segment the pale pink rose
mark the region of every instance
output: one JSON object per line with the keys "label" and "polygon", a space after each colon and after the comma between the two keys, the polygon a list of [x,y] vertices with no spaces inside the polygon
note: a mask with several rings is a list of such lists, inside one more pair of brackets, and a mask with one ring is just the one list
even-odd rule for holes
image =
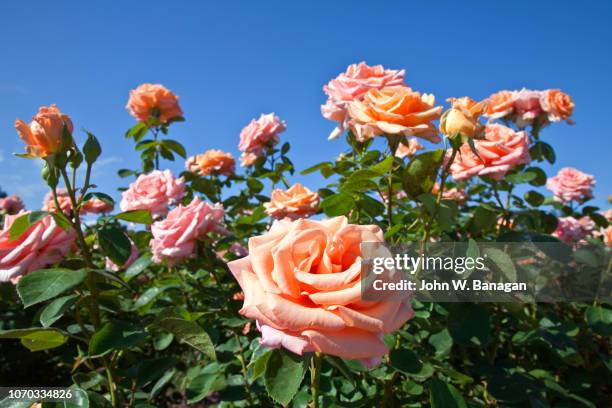
{"label": "pale pink rose", "polygon": [[587,234],[579,220],[573,217],[569,216],[570,217],[560,217],[558,220],[557,229],[551,234],[560,240],[567,243],[575,243],[583,239]]}
{"label": "pale pink rose", "polygon": [[414,156],[417,152],[424,149],[424,146],[419,143],[417,139],[412,138],[407,141],[407,145],[400,143],[396,151],[395,156],[399,158],[403,158],[407,157],[410,158]]}
{"label": "pale pink rose", "polygon": [[166,260],[169,265],[173,265],[192,255],[197,239],[210,232],[219,230],[224,214],[223,206],[219,203],[211,205],[197,197],[187,206],[179,205],[169,213],[165,219],[153,223],[151,227],[152,239],[151,246],[154,262],[159,263]]}
{"label": "pale pink rose", "polygon": [[338,126],[330,135],[329,139],[336,139],[348,126],[348,119],[347,104],[352,101],[356,100],[361,101],[368,90],[404,85],[405,70],[387,70],[382,65],[368,66],[364,61],[358,64],[350,64],[346,71],[342,73],[323,87],[323,89],[328,98],[325,104],[321,106],[321,112],[326,119],[338,122]]}
{"label": "pale pink rose", "polygon": [[165,215],[168,211],[169,206],[175,204],[181,200],[185,193],[185,183],[183,178],[176,179],[170,170],[159,171],[155,170],[150,173],[140,175],[135,182],[131,183],[128,189],[122,193],[122,199],[120,206],[122,211],[141,210],[149,210],[154,218]]}
{"label": "pale pink rose", "polygon": [[268,114],[261,114],[258,120],[253,119],[247,126],[242,129],[240,136],[239,150],[244,153],[252,154],[259,158],[264,154],[267,148],[279,143],[279,134],[286,130],[286,123],[273,113]]}
{"label": "pale pink rose", "polygon": [[25,207],[20,197],[15,195],[11,195],[4,198],[0,198],[0,213],[11,215],[16,214],[25,209]]}
{"label": "pale pink rose", "polygon": [[564,203],[569,203],[573,201],[581,203],[592,197],[592,189],[595,184],[594,176],[589,174],[584,173],[574,168],[566,167],[559,170],[556,176],[552,177],[547,180],[546,187],[553,192],[556,199]]}
{"label": "pale pink rose", "polygon": [[[502,125],[490,124],[485,126],[485,134],[484,139],[474,141],[475,147],[480,157],[475,155],[468,143],[463,143],[450,168],[454,180],[465,180],[475,176],[488,176],[496,180],[501,180],[510,169],[521,164],[529,163],[530,159],[528,147],[529,141],[527,133],[523,131],[516,132],[510,128]],[[450,150],[446,157],[448,161],[450,154]]]}
{"label": "pale pink rose", "polygon": [[[450,200],[455,201],[459,204],[464,204],[468,197],[464,189],[455,187],[450,188],[446,185],[442,195],[442,200]],[[439,195],[440,185],[437,181],[432,188],[432,194],[436,196]]]}
{"label": "pale pink rose", "polygon": [[116,272],[123,268],[127,268],[138,259],[139,254],[138,249],[132,240],[130,239],[131,246],[131,250],[130,255],[126,262],[122,265],[118,265],[113,262],[110,258],[106,257],[105,262],[106,269],[111,271]]}
{"label": "pale pink rose", "polygon": [[260,157],[253,153],[242,153],[241,157],[240,158],[242,167],[247,167],[252,166],[256,161]]}
{"label": "pale pink rose", "polygon": [[612,208],[603,212],[602,214],[606,219],[609,223],[612,223]]}
{"label": "pale pink rose", "polygon": [[0,234],[0,283],[9,281],[15,284],[23,276],[28,273],[45,267],[62,260],[74,243],[75,235],[74,230],[70,229],[66,231],[57,225],[52,216],[48,215],[30,226],[17,240],[10,240],[10,227],[16,219],[29,212],[22,212],[16,215],[6,215],[3,228]]}
{"label": "pale pink rose", "polygon": [[374,225],[351,225],[345,216],[321,221],[305,219],[275,222],[269,231],[263,235],[249,238],[249,256],[227,264],[244,292],[244,303],[240,313],[250,319],[255,319],[262,336],[260,343],[268,347],[283,347],[297,354],[316,351],[349,359],[364,359],[366,363],[373,363],[375,358],[385,355],[388,351],[383,341],[383,334],[395,331],[414,315],[408,300],[363,301],[361,290],[361,242],[384,242],[382,230]]}
{"label": "pale pink rose", "polygon": [[[57,200],[59,204],[61,212],[68,213],[72,211],[72,205],[71,200],[68,193],[66,189],[62,188],[57,188],[56,190]],[[44,196],[42,209],[43,211],[54,212],[56,211],[56,205],[54,200],[53,193],[50,191]]]}
{"label": "pale pink rose", "polygon": [[312,191],[296,182],[292,187],[285,191],[281,189],[276,189],[272,191],[270,202],[264,204],[265,210],[267,214],[276,219],[281,219],[287,217],[294,219],[307,217],[317,212],[319,208],[319,202],[320,198],[318,193]]}
{"label": "pale pink rose", "polygon": [[590,234],[596,229],[596,225],[594,221],[588,216],[583,216],[578,219],[578,221],[586,235]]}
{"label": "pale pink rose", "polygon": [[514,104],[515,117],[514,122],[521,128],[531,124],[539,117],[544,114],[540,102],[542,96],[542,92],[532,90],[522,89],[517,95]]}

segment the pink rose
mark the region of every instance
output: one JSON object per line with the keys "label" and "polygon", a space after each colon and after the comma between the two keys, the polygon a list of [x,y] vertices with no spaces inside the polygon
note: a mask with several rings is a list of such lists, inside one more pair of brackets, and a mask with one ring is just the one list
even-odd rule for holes
{"label": "pink rose", "polygon": [[[56,191],[57,198],[61,212],[68,213],[72,210],[72,204],[68,193],[66,189],[62,188],[57,188]],[[56,211],[56,207],[52,191],[48,191],[44,197],[42,209],[43,211],[54,212]]]}
{"label": "pink rose", "polygon": [[113,211],[113,205],[106,202],[98,198],[93,198],[82,204],[81,209],[81,214],[92,214],[109,213]]}
{"label": "pink rose", "polygon": [[[477,175],[482,176],[487,175],[496,180],[500,180],[512,168],[521,164],[529,163],[530,159],[528,148],[529,141],[527,133],[523,131],[516,132],[510,128],[502,125],[492,124],[485,126],[485,136],[483,140],[474,140],[475,146],[480,158],[473,153],[468,143],[463,144],[450,168],[454,180],[465,180]],[[449,150],[447,157],[451,154]]]}
{"label": "pink rose", "polygon": [[574,200],[581,204],[587,199],[592,198],[592,189],[595,184],[594,176],[589,174],[584,173],[574,168],[566,167],[560,170],[557,175],[548,179],[546,185],[547,189],[552,191],[556,199],[564,203],[569,203]]}
{"label": "pink rose", "polygon": [[193,254],[196,240],[209,232],[219,230],[224,214],[223,206],[219,203],[211,205],[196,197],[191,203],[185,206],[180,205],[168,213],[167,218],[152,224],[151,229],[153,237],[151,244],[153,259],[156,263],[160,263],[165,259],[171,266]]}
{"label": "pink rose", "polygon": [[134,242],[130,240],[131,244],[131,250],[130,255],[126,262],[122,265],[118,265],[113,262],[109,257],[105,258],[105,263],[106,269],[112,271],[116,272],[123,268],[127,268],[138,259],[139,254],[138,249],[134,243]]}
{"label": "pink rose", "polygon": [[515,120],[516,124],[521,128],[533,123],[537,118],[543,114],[543,110],[540,103],[542,95],[542,91],[537,91],[522,89],[517,95],[514,104],[514,110],[516,115]]}
{"label": "pink rose", "polygon": [[253,153],[242,153],[241,158],[241,166],[243,167],[247,167],[252,166],[256,161],[260,157]]}
{"label": "pink rose", "polygon": [[11,215],[18,213],[25,208],[21,198],[15,195],[11,195],[4,198],[0,198],[0,213]]}
{"label": "pink rose", "polygon": [[0,234],[0,283],[9,281],[15,284],[22,276],[28,273],[45,267],[51,264],[61,261],[74,244],[75,234],[72,229],[65,231],[56,224],[52,216],[48,215],[32,225],[17,239],[13,241],[10,237],[10,227],[16,219],[29,212],[22,212],[16,215],[7,215],[4,222],[4,226]]}
{"label": "pink rose", "polygon": [[[463,204],[467,200],[468,196],[464,189],[455,187],[450,188],[445,185],[445,188],[442,194],[442,200],[450,200],[455,201],[459,204]],[[440,185],[437,181],[432,188],[432,194],[436,196],[439,195]]]}
{"label": "pink rose", "polygon": [[558,89],[550,89],[541,93],[540,102],[542,108],[548,115],[547,119],[552,122],[563,120],[567,121],[568,124],[574,124],[570,117],[572,115],[575,104],[569,95],[562,92]]}
{"label": "pink rose", "polygon": [[602,233],[604,243],[609,247],[612,247],[612,225],[604,229],[603,227],[601,230],[601,235]]}
{"label": "pink rose", "polygon": [[242,129],[240,136],[239,150],[244,153],[248,154],[252,154],[258,157],[262,156],[267,148],[276,144],[279,142],[279,134],[286,130],[286,123],[273,113],[268,114],[261,114],[258,120],[253,119],[247,126]]}
{"label": "pink rose", "polygon": [[361,101],[368,90],[403,85],[405,70],[387,70],[382,65],[368,66],[364,61],[357,64],[351,64],[344,73],[339,74],[339,76],[329,82],[323,89],[328,98],[325,104],[321,106],[321,112],[326,119],[338,122],[338,126],[330,135],[329,139],[336,139],[348,126],[348,117],[347,106],[349,102],[356,100]]}
{"label": "pink rose", "polygon": [[575,243],[579,241],[584,238],[587,234],[582,223],[577,219],[573,217],[569,216],[570,217],[563,217],[559,218],[556,230],[551,234],[560,240],[567,243]]}
{"label": "pink rose", "polygon": [[361,288],[361,242],[384,242],[383,233],[379,227],[372,225],[363,226],[349,224],[345,216],[321,221],[302,219],[294,221],[283,220],[275,222],[269,231],[263,235],[249,238],[249,256],[227,264],[244,292],[245,299],[240,314],[256,321],[262,335],[261,344],[270,347],[283,347],[297,354],[316,351],[349,359],[362,359],[367,363],[373,363],[388,351],[382,339],[384,334],[395,331],[414,315],[408,300],[367,302],[362,299]]}
{"label": "pink rose", "polygon": [[150,211],[153,217],[157,217],[162,216],[168,212],[168,207],[180,201],[185,193],[185,183],[183,178],[176,179],[173,175],[170,170],[159,171],[155,170],[150,173],[140,175],[135,182],[131,183],[128,189],[122,193],[122,199],[120,206],[122,211],[128,211],[141,209]]}

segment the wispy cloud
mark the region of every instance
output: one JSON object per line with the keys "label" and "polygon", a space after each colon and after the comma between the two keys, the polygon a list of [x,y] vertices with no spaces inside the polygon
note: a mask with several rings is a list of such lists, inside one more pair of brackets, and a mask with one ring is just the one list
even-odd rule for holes
{"label": "wispy cloud", "polygon": [[106,157],[99,160],[95,163],[95,167],[99,168],[113,164],[122,162],[124,160],[120,157],[116,156],[109,156],[111,157]]}

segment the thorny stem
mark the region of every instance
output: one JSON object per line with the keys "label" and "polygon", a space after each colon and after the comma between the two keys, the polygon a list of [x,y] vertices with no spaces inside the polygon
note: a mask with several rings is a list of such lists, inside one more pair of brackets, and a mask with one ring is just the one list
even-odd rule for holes
{"label": "thorny stem", "polygon": [[239,348],[239,354],[236,356],[241,364],[244,386],[246,393],[246,397],[248,402],[250,406],[254,406],[254,402],[252,399],[250,386],[247,373],[247,368],[245,363],[244,354],[244,349],[241,343],[240,344],[240,339],[238,335],[234,331],[234,336],[238,344]]}

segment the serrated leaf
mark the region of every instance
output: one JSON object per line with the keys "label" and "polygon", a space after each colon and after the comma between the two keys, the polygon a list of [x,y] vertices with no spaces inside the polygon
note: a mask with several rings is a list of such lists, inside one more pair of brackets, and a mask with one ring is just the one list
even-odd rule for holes
{"label": "serrated leaf", "polygon": [[89,355],[92,357],[99,357],[104,355],[113,350],[120,349],[124,349],[136,346],[146,338],[146,334],[141,327],[133,323],[114,320],[105,324],[95,332],[90,340],[89,347]]}
{"label": "serrated leaf", "polygon": [[178,341],[187,344],[201,352],[212,360],[216,360],[215,347],[206,331],[200,327],[197,323],[177,317],[165,317],[155,322],[154,325],[168,332],[173,334]]}
{"label": "serrated leaf", "polygon": [[65,311],[69,310],[74,304],[78,301],[79,295],[74,294],[57,298],[43,309],[40,315],[40,322],[43,327],[47,327],[51,326],[54,322],[61,318]]}
{"label": "serrated leaf", "polygon": [[61,268],[45,269],[33,272],[22,277],[17,284],[17,291],[19,296],[26,307],[51,299],[60,294],[77,286],[84,281],[87,275],[88,271],[83,269],[77,270],[73,270]]}
{"label": "serrated leaf", "polygon": [[304,360],[299,356],[282,349],[274,349],[268,360],[264,377],[264,381],[266,390],[271,397],[281,405],[286,406],[292,399],[297,392],[299,388],[306,371],[306,365]]}

